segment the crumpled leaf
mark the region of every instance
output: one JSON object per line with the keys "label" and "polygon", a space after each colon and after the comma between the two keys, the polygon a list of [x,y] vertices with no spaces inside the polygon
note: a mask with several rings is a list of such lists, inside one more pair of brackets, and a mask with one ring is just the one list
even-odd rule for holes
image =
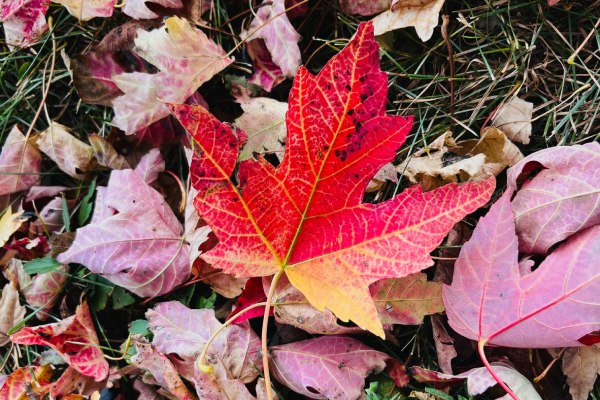
{"label": "crumpled leaf", "polygon": [[445,311],[441,296],[442,286],[440,283],[427,281],[427,276],[422,273],[415,273],[402,278],[381,280],[376,282],[370,286],[370,292],[374,301],[381,320],[383,324],[417,325],[422,323],[424,316]]}
{"label": "crumpled leaf", "polygon": [[131,357],[132,364],[149,372],[157,383],[168,391],[178,400],[195,400],[195,397],[189,391],[183,382],[173,364],[166,356],[156,351],[151,345],[141,338],[132,338],[132,347],[136,349],[136,354]]}
{"label": "crumpled leaf", "polygon": [[270,92],[276,86],[283,81],[285,77],[280,67],[273,62],[272,57],[267,48],[263,39],[258,38],[247,42],[247,51],[249,56],[253,62],[254,70],[253,74],[248,78],[248,82],[262,87],[265,91]]}
{"label": "crumpled leaf", "polygon": [[340,0],[340,8],[345,14],[352,15],[370,16],[373,15],[378,14],[390,8],[392,0]]}
{"label": "crumpled leaf", "polygon": [[19,298],[19,293],[12,283],[8,282],[3,288],[1,292],[0,303],[0,348],[10,342],[9,336],[7,334],[13,327],[23,320],[27,311],[24,306],[20,305]]}
{"label": "crumpled leaf", "polygon": [[13,213],[11,207],[8,207],[4,212],[0,218],[0,248],[4,246],[8,241],[13,234],[15,232],[19,229],[21,225],[27,218],[23,216],[24,211]]}
{"label": "crumpled leaf", "polygon": [[425,148],[417,151],[409,158],[396,167],[396,171],[409,178],[411,183],[418,183],[426,190],[430,190],[448,183],[457,182],[477,181],[492,175],[496,176],[508,166],[513,166],[524,157],[517,147],[507,139],[503,132],[493,127],[485,130],[480,138],[456,143],[449,132],[444,133]]}
{"label": "crumpled leaf", "polygon": [[26,399],[30,391],[34,394],[43,395],[47,393],[52,375],[52,369],[51,365],[45,365],[41,366],[29,366],[18,368],[10,374],[4,384],[0,386],[0,400],[15,400]]}
{"label": "crumpled leaf", "polygon": [[512,202],[512,207],[515,215],[516,227],[519,238],[519,250],[523,252],[545,254],[551,246],[565,239],[573,233],[595,225],[600,224],[600,208],[598,204],[600,199],[600,164],[600,144],[595,142],[587,144],[564,147],[555,147],[539,151],[530,155],[508,172],[508,186],[515,191],[521,182],[521,176],[540,168],[544,168],[531,179],[523,183]]}
{"label": "crumpled leaf", "polygon": [[238,189],[230,179],[238,157],[238,149],[247,136],[241,131],[233,132],[229,126],[220,122],[201,107],[171,104],[173,113],[195,140],[200,150],[195,154],[191,170],[192,182],[199,192],[194,205],[220,241],[218,245],[201,257],[214,267],[241,277],[266,276],[284,271],[291,283],[304,294],[312,305],[319,310],[328,309],[344,322],[351,319],[358,325],[383,337],[384,333],[368,289],[369,284],[379,279],[404,276],[430,266],[432,262],[429,254],[441,241],[453,224],[487,201],[494,187],[494,179],[460,186],[450,185],[425,194],[416,186],[388,201],[376,204],[362,204],[363,193],[370,179],[381,167],[394,158],[396,149],[403,143],[410,128],[410,119],[385,115],[387,77],[379,68],[379,55],[370,24],[361,24],[355,38],[315,77],[301,67],[289,97],[287,149],[283,162],[276,169],[263,159],[240,163]]}
{"label": "crumpled leaf", "polygon": [[258,375],[261,363],[259,337],[246,325],[233,325],[226,328],[212,343],[207,354],[207,362],[214,370],[209,374],[198,369],[196,358],[201,352],[210,336],[221,327],[221,323],[214,317],[214,310],[210,309],[192,310],[175,301],[158,304],[154,309],[146,313],[150,329],[154,335],[152,342],[153,346],[162,353],[169,354],[176,354],[189,364],[193,363],[194,375],[194,381],[198,395],[201,399],[212,399],[219,400],[223,398],[253,398],[249,393],[244,384],[254,381]]}
{"label": "crumpled leaf", "polygon": [[74,178],[81,179],[84,177],[84,173],[90,169],[90,164],[94,156],[94,152],[91,146],[83,142],[72,135],[67,127],[58,123],[53,121],[50,125],[47,130],[41,133],[37,141],[39,149],[57,164],[60,169]]}
{"label": "crumpled leaf", "polygon": [[99,165],[112,169],[127,169],[131,168],[125,157],[119,154],[107,140],[101,136],[96,134],[88,135],[88,139],[94,152],[94,155]]}
{"label": "crumpled leaf", "polygon": [[574,400],[584,400],[588,399],[589,395],[593,388],[598,375],[600,372],[600,345],[586,346],[566,349],[562,357],[562,369],[566,377],[569,388],[569,392]]}
{"label": "crumpled leaf", "polygon": [[181,0],[127,0],[123,8],[123,12],[127,15],[135,19],[151,19],[158,18],[159,15],[150,10],[145,3],[150,3],[157,4],[163,7],[171,9],[179,9],[183,7],[183,4]]}
{"label": "crumpled leaf", "polygon": [[87,21],[96,17],[109,17],[112,15],[114,8],[115,0],[51,0],[54,2],[64,6],[70,14],[82,21]]}
{"label": "crumpled leaf", "polygon": [[515,97],[501,106],[494,115],[492,122],[494,126],[503,131],[510,140],[525,144],[529,143],[532,130],[532,125],[533,103]]}
{"label": "crumpled leaf", "polygon": [[[112,171],[107,188],[99,187],[95,208],[91,223],[78,229],[73,243],[66,252],[59,255],[57,259],[62,263],[80,263],[114,283],[125,288],[142,297],[158,296],[169,292],[184,282],[190,276],[189,248],[183,236],[183,228],[162,196],[155,190],[134,170]],[[147,178],[149,172],[139,172]]]}
{"label": "crumpled leaf", "polygon": [[600,250],[600,224],[576,233],[551,253],[535,271],[522,275],[519,269],[518,256],[519,252],[513,212],[510,201],[513,191],[509,189],[491,208],[487,215],[479,221],[470,240],[464,245],[456,262],[452,284],[444,286],[443,297],[450,326],[458,333],[479,343],[521,348],[575,347],[581,345],[578,339],[600,328],[600,322],[597,317],[600,310],[597,294],[600,289],[600,271],[597,267],[597,255]]}
{"label": "crumpled leaf", "polygon": [[430,39],[433,33],[434,28],[438,25],[440,11],[443,5],[445,0],[392,0],[391,9],[377,16],[372,20],[375,28],[375,35],[380,35],[387,32],[402,28],[410,27],[414,27],[420,39],[424,42]]}
{"label": "crumpled leaf", "polygon": [[386,366],[385,361],[388,356],[365,345],[361,342],[353,338],[337,336],[324,336],[316,338],[277,346],[270,347],[271,365],[273,374],[278,381],[296,392],[313,399],[359,399],[363,393],[364,381],[368,374],[382,371]]}
{"label": "crumpled leaf", "polygon": [[266,47],[271,55],[272,60],[281,70],[283,74],[288,77],[294,77],[301,64],[301,56],[298,44],[301,38],[290,22],[286,13],[285,0],[274,0],[272,1],[264,1],[258,9],[248,29],[240,34],[242,40],[251,40],[261,38],[263,39]]}
{"label": "crumpled leaf", "polygon": [[16,344],[49,346],[54,350],[72,367],[83,375],[92,377],[97,381],[105,379],[109,371],[109,367],[100,348],[88,305],[84,302],[77,307],[75,315],[64,319],[60,322],[32,327],[26,327],[11,336],[11,341]]}
{"label": "crumpled leaf", "polygon": [[26,141],[25,137],[18,127],[14,126],[10,132],[3,146],[0,156],[0,196],[14,193],[28,189],[39,182],[39,174],[41,171],[41,156],[39,151],[31,141]]}
{"label": "crumpled leaf", "polygon": [[246,160],[252,158],[254,153],[265,153],[263,152],[275,153],[281,160],[284,150],[286,133],[285,116],[288,109],[287,103],[263,97],[238,100],[244,112],[240,117],[235,120],[235,124],[247,134],[248,138],[238,157],[240,161]]}
{"label": "crumpled leaf", "polygon": [[230,64],[234,60],[226,56],[222,48],[211,40],[201,31],[193,27],[184,19],[176,17],[166,19],[164,27],[150,31],[138,29],[134,51],[144,59],[158,68],[160,72],[153,74],[140,72],[124,73],[112,76],[112,80],[124,94],[114,99],[112,103],[115,111],[114,124],[128,134],[132,134],[169,115],[169,111],[164,102],[183,102],[195,92],[201,85]]}
{"label": "crumpled leaf", "polygon": [[10,48],[15,47],[26,47],[35,43],[39,38],[48,28],[45,17],[47,11],[51,0],[4,0],[0,7],[0,16],[5,34],[5,41]]}

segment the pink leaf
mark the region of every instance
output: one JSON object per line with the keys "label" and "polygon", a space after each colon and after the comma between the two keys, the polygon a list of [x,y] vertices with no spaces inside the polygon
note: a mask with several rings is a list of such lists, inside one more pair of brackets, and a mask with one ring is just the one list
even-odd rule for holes
{"label": "pink leaf", "polygon": [[157,4],[163,7],[173,9],[179,9],[183,7],[183,4],[181,0],[127,0],[123,8],[123,12],[127,15],[135,19],[153,19],[160,16],[152,11],[147,7],[146,3],[150,3]]}
{"label": "pink leaf", "polygon": [[524,276],[520,274],[518,259],[518,244],[510,199],[513,190],[509,190],[492,207],[486,216],[480,220],[470,241],[465,244],[456,263],[452,285],[443,287],[443,297],[451,327],[462,335],[482,343],[521,348],[540,348],[574,346],[582,345],[577,340],[587,334],[600,329],[600,305],[597,294],[600,290],[600,271],[597,267],[597,256],[600,252],[600,226],[595,226],[574,235],[547,257],[536,270]]}
{"label": "pink leaf", "polygon": [[99,214],[95,213],[92,223],[78,229],[74,242],[69,249],[57,258],[62,263],[76,262],[84,265],[94,272],[142,297],[158,296],[169,292],[189,278],[191,267],[189,261],[189,247],[183,238],[183,228],[162,196],[150,186],[133,170],[112,171],[107,188],[97,188],[102,195]]}
{"label": "pink leaf", "polygon": [[9,46],[22,47],[26,47],[36,42],[42,33],[46,31],[48,27],[46,23],[45,15],[51,0],[4,0],[1,6],[0,13],[0,19],[2,20],[6,38],[6,42]]}
{"label": "pink leaf", "polygon": [[41,169],[41,156],[39,151],[23,134],[16,125],[10,132],[3,146],[0,156],[0,196],[25,190],[35,185],[39,182]]}
{"label": "pink leaf", "polygon": [[324,336],[318,338],[271,347],[271,367],[277,380],[296,392],[315,399],[357,399],[361,397],[365,379],[368,374],[382,371],[386,366],[387,355],[372,349],[359,341],[351,338],[338,336]]}
{"label": "pink leaf", "polygon": [[573,233],[600,223],[600,153],[600,144],[595,142],[582,145],[549,148],[532,154],[510,169],[508,175],[508,185],[516,191],[521,176],[534,169],[544,168],[530,180],[523,183],[512,202],[519,242],[519,250],[528,253],[546,253],[551,246],[565,239]]}
{"label": "pink leaf", "polygon": [[104,379],[108,376],[109,367],[99,346],[98,340],[87,304],[85,302],[77,307],[76,314],[59,322],[35,327],[26,327],[11,336],[11,341],[16,344],[49,346],[57,352],[72,367],[83,375],[93,377],[97,382]]}

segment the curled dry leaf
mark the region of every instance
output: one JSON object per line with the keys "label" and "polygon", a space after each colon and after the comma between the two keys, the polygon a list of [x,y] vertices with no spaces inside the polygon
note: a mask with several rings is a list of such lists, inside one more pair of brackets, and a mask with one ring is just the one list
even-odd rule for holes
{"label": "curled dry leaf", "polygon": [[157,18],[160,16],[149,9],[146,3],[151,3],[159,5],[166,8],[173,9],[179,9],[183,7],[183,4],[181,0],[127,0],[123,8],[123,12],[127,15],[135,19],[152,19]]}
{"label": "curled dry leaf", "polygon": [[329,309],[343,321],[353,320],[358,325],[383,337],[384,333],[368,289],[369,284],[380,279],[405,276],[431,265],[430,251],[438,245],[454,223],[486,202],[495,187],[493,179],[461,186],[450,185],[425,194],[416,186],[388,201],[376,204],[362,204],[363,194],[370,179],[381,167],[394,158],[396,149],[403,143],[412,123],[406,118],[385,115],[387,77],[379,68],[379,53],[371,24],[361,24],[353,40],[325,66],[316,78],[303,67],[299,71],[290,94],[287,117],[288,131],[286,155],[277,169],[263,159],[245,161],[239,165],[239,188],[229,179],[236,165],[238,150],[247,137],[241,130],[234,133],[229,125],[220,122],[201,107],[171,104],[172,111],[202,150],[194,155],[191,170],[192,183],[200,191],[194,203],[201,216],[209,225],[219,240],[218,245],[201,257],[213,266],[240,277],[263,276],[285,273],[292,284],[303,293],[314,307],[320,310]]}
{"label": "curled dry leaf", "polygon": [[578,339],[600,328],[600,322],[597,317],[600,310],[597,293],[600,289],[600,272],[595,261],[600,250],[600,226],[595,226],[574,234],[547,257],[536,270],[525,275],[520,272],[518,259],[519,251],[511,202],[512,190],[508,190],[491,208],[487,215],[479,221],[470,240],[464,245],[456,262],[452,284],[444,286],[443,297],[450,326],[461,335],[479,341],[479,345],[491,344],[510,347],[527,348],[572,347],[581,345]]}
{"label": "curled dry leaf", "polygon": [[9,47],[26,47],[35,43],[39,38],[48,28],[45,17],[45,15],[49,7],[50,0],[4,0],[0,6],[0,19],[2,22],[5,34],[5,40]]}
{"label": "curled dry leaf", "polygon": [[48,392],[51,381],[52,373],[52,365],[44,365],[42,366],[31,366],[18,368],[9,375],[3,385],[0,385],[0,400],[13,400],[26,399],[31,394],[35,396],[44,396]]}
{"label": "curled dry leaf", "polygon": [[600,163],[600,143],[587,143],[589,144],[550,148],[533,153],[508,172],[508,186],[515,191],[521,183],[522,175],[541,169],[538,173],[521,185],[512,202],[519,242],[519,250],[528,253],[546,253],[551,246],[562,241],[573,233],[595,225],[600,224]]}
{"label": "curled dry leaf", "polygon": [[96,17],[109,17],[112,15],[114,8],[115,0],[51,0],[54,2],[64,6],[70,14],[82,21],[87,21]]}
{"label": "curled dry leaf", "polygon": [[271,55],[272,60],[281,70],[283,74],[288,77],[294,77],[300,66],[302,61],[300,51],[298,44],[301,38],[292,25],[288,18],[286,11],[285,0],[274,0],[272,1],[263,1],[250,25],[248,29],[240,34],[241,39],[250,41],[261,37],[264,41],[266,47]]}
{"label": "curled dry leaf", "polygon": [[10,238],[21,226],[21,225],[27,218],[23,216],[24,211],[20,211],[14,214],[11,207],[8,207],[4,212],[0,218],[0,247],[2,247],[7,243]]}
{"label": "curled dry leaf", "polygon": [[234,60],[226,56],[222,48],[211,40],[200,30],[193,27],[184,19],[176,17],[166,19],[164,27],[150,31],[138,29],[134,52],[159,69],[159,73],[153,74],[137,72],[114,75],[112,79],[124,94],[113,100],[115,115],[113,123],[128,134],[133,134],[170,114],[164,101],[182,103],[194,93],[201,85],[230,64]]}
{"label": "curled dry leaf", "polygon": [[90,170],[92,161],[94,156],[94,152],[91,146],[86,144],[72,135],[69,128],[65,126],[53,121],[46,131],[42,132],[38,138],[37,142],[39,149],[55,162],[62,171],[75,178],[82,179],[86,171]]}
{"label": "curled dry leaf", "polygon": [[8,282],[2,289],[0,300],[0,348],[10,342],[9,337],[7,333],[16,325],[24,319],[26,311],[25,307],[20,304],[19,299],[19,293],[12,283]]}
{"label": "curled dry leaf", "polygon": [[247,42],[247,51],[249,56],[253,62],[254,70],[252,77],[248,78],[248,82],[262,87],[265,91],[270,92],[273,88],[283,81],[285,77],[280,67],[273,62],[271,55],[268,50],[263,39],[259,38]]}
{"label": "curled dry leaf", "polygon": [[100,135],[94,134],[88,136],[88,139],[94,152],[94,155],[99,165],[112,169],[120,170],[121,169],[127,169],[131,168],[124,156],[120,155],[108,141]]}
{"label": "curled dry leaf", "polygon": [[387,355],[372,349],[359,341],[348,337],[334,336],[323,336],[318,338],[277,346],[270,347],[271,365],[272,371],[277,380],[294,391],[310,398],[319,399],[359,399],[363,393],[364,381],[368,374],[382,371],[386,366]]}
{"label": "curled dry leaf", "polygon": [[373,20],[373,24],[375,28],[375,35],[380,35],[386,32],[408,27],[414,27],[420,39],[425,42],[431,38],[434,29],[438,24],[440,11],[443,5],[445,0],[392,0],[391,9],[377,16]]}
{"label": "curled dry leaf", "polygon": [[10,132],[3,146],[0,156],[0,196],[14,193],[28,189],[39,182],[39,174],[41,171],[41,156],[39,151],[31,140],[26,140],[26,138],[17,126],[14,126]]}
{"label": "curled dry leaf", "polygon": [[78,229],[73,243],[69,249],[57,257],[61,263],[77,262],[84,265],[94,272],[142,297],[158,296],[169,292],[186,280],[190,276],[189,248],[183,237],[183,228],[163,197],[151,187],[133,170],[112,171],[107,188],[99,187],[95,210],[90,224]]}
{"label": "curled dry leaf", "polygon": [[562,357],[562,370],[566,376],[569,387],[569,392],[574,400],[584,400],[588,399],[589,395],[593,388],[598,375],[600,374],[600,345],[588,346],[566,349]]}
{"label": "curled dry leaf", "polygon": [[396,171],[408,177],[411,183],[418,183],[426,190],[430,190],[448,183],[457,182],[478,181],[492,175],[496,176],[508,166],[513,166],[524,157],[517,147],[509,141],[502,131],[492,127],[485,130],[480,139],[462,141],[457,143],[448,132],[439,137],[425,148],[417,151],[408,159],[396,167]]}
{"label": "curled dry leaf", "polygon": [[510,140],[525,144],[529,143],[532,130],[532,125],[533,103],[514,97],[497,110],[492,121],[493,125],[504,132]]}
{"label": "curled dry leaf", "polygon": [[85,376],[93,377],[97,381],[103,380],[108,376],[109,368],[100,347],[87,303],[85,302],[78,306],[74,315],[56,323],[32,327],[26,327],[11,336],[11,341],[16,344],[49,346],[54,350],[72,367]]}

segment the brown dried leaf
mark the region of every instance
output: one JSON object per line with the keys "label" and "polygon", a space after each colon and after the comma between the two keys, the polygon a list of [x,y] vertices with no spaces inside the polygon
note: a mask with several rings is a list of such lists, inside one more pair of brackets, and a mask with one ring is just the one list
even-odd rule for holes
{"label": "brown dried leaf", "polygon": [[52,122],[47,130],[40,134],[37,143],[41,151],[43,152],[57,164],[60,169],[74,178],[81,179],[84,177],[84,173],[90,169],[90,164],[94,156],[94,151],[91,146],[84,143],[72,135],[69,128],[56,122]]}
{"label": "brown dried leaf", "polygon": [[0,347],[5,345],[10,342],[9,335],[7,334],[11,328],[23,320],[26,310],[24,306],[20,305],[19,298],[19,293],[12,283],[7,283],[2,290],[0,300]]}
{"label": "brown dried leaf", "polygon": [[131,168],[127,160],[115,150],[113,146],[106,139],[101,136],[96,134],[88,135],[88,139],[94,151],[94,153],[99,165],[112,169],[118,170]]}
{"label": "brown dried leaf", "polygon": [[375,28],[375,35],[380,35],[386,32],[407,27],[414,27],[420,39],[425,42],[431,38],[434,29],[438,24],[440,10],[445,0],[394,0],[391,5],[391,9],[379,15],[372,20]]}
{"label": "brown dried leaf", "polygon": [[571,348],[566,349],[562,359],[562,369],[567,378],[567,382],[569,386],[569,391],[574,400],[584,400],[588,399],[589,394],[593,388],[598,374],[600,374],[600,345]]}
{"label": "brown dried leaf", "polygon": [[510,140],[525,144],[529,143],[532,130],[532,125],[533,103],[525,101],[516,97],[506,103],[496,112],[492,121],[493,125],[504,132]]}

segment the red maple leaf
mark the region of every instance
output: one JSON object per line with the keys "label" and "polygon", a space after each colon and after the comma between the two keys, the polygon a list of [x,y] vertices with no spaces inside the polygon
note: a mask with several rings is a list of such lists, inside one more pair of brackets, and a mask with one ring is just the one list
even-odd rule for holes
{"label": "red maple leaf", "polygon": [[360,24],[355,38],[314,77],[305,67],[299,70],[289,97],[286,152],[282,162],[276,169],[264,159],[243,161],[236,176],[232,179],[240,146],[247,135],[220,122],[200,106],[171,105],[171,111],[193,137],[199,148],[191,166],[192,183],[199,192],[194,204],[201,216],[213,229],[220,243],[201,257],[226,273],[247,277],[276,275],[273,286],[284,272],[292,284],[302,292],[313,306],[321,310],[327,308],[343,321],[352,320],[362,328],[383,336],[383,330],[367,285],[379,279],[404,276],[421,270],[433,264],[429,254],[441,241],[455,222],[487,202],[494,188],[494,180],[459,185],[449,185],[424,194],[419,187],[413,187],[388,201],[377,204],[363,204],[363,194],[369,181],[381,167],[392,160],[411,128],[411,118],[386,115],[387,77],[379,68],[379,47],[374,39],[372,24]]}

